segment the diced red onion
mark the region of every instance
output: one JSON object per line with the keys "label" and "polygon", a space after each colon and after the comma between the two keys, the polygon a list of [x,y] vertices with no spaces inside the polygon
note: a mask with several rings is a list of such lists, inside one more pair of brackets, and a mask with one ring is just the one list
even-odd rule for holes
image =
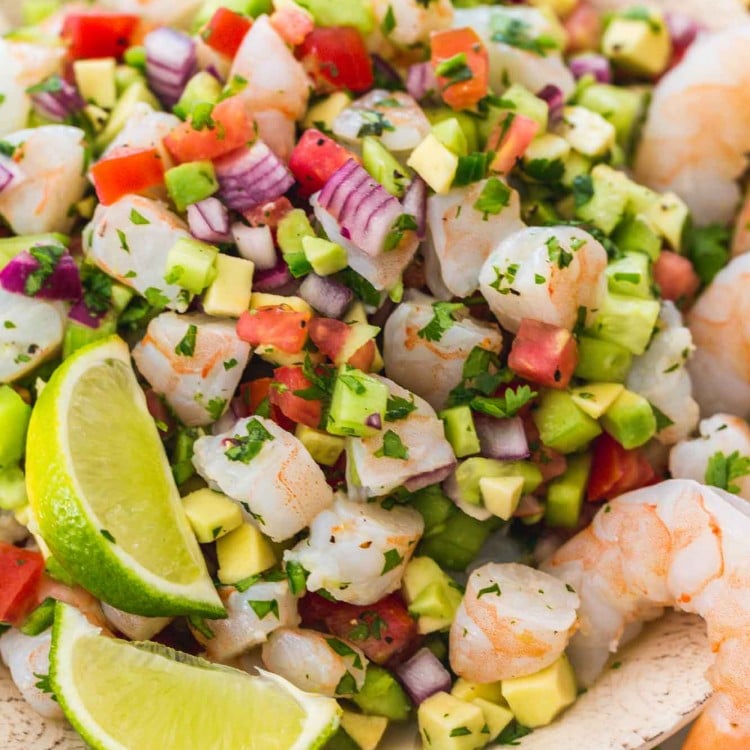
{"label": "diced red onion", "polygon": [[330,278],[311,273],[306,276],[299,289],[299,295],[309,303],[313,308],[326,317],[338,319],[342,318],[354,299],[353,293],[349,288]]}
{"label": "diced red onion", "polygon": [[397,667],[396,672],[404,688],[414,703],[419,705],[428,698],[441,691],[449,691],[451,687],[451,675],[431,650],[425,647],[421,649],[407,661]]}
{"label": "diced red onion", "polygon": [[288,167],[259,139],[251,146],[238,149],[222,157],[215,162],[216,173],[220,188],[220,194],[228,207],[243,212],[282,196],[294,183],[294,178]]}
{"label": "diced red onion", "polygon": [[610,64],[605,56],[595,53],[586,53],[571,58],[568,63],[570,70],[576,79],[580,79],[586,75],[593,75],[597,82],[602,83],[611,83],[612,79],[612,73]]}
{"label": "diced red onion", "polygon": [[417,475],[405,481],[404,485],[408,492],[415,492],[426,487],[442,482],[447,479],[456,468],[456,462],[452,463],[429,472]]}
{"label": "diced red onion", "polygon": [[503,460],[518,460],[529,457],[530,453],[522,419],[518,417],[502,419],[479,413],[474,413],[474,422],[480,443],[482,456]]}
{"label": "diced red onion", "polygon": [[58,76],[59,88],[55,91],[46,91],[30,94],[35,109],[44,117],[51,120],[60,122],[84,108],[86,104],[75,85]]}
{"label": "diced red onion", "polygon": [[320,193],[318,199],[320,206],[336,219],[340,227],[341,234],[369,256],[375,257],[383,252],[386,239],[398,218],[404,213],[401,203],[373,178],[369,174],[359,163],[352,159],[348,161],[333,174],[326,183]]}
{"label": "diced red onion", "polygon": [[559,87],[553,84],[548,84],[535,95],[547,102],[549,111],[549,117],[552,122],[558,121],[561,116],[565,101],[564,93]]}
{"label": "diced red onion", "polygon": [[170,107],[178,101],[187,83],[194,73],[197,65],[196,45],[194,39],[184,33],[168,27],[160,27],[147,34],[143,40],[146,51],[146,72],[149,85],[163,103]]}
{"label": "diced red onion", "polygon": [[380,413],[373,413],[366,418],[365,423],[366,425],[375,429],[382,429],[382,419]]}
{"label": "diced red onion", "polygon": [[101,323],[102,315],[92,313],[88,308],[83,299],[81,299],[72,306],[68,314],[69,319],[87,327],[94,329],[98,329]]}
{"label": "diced red onion", "polygon": [[426,234],[427,191],[427,185],[421,177],[415,176],[408,188],[403,198],[403,207],[404,213],[414,215],[417,225],[417,237],[420,241],[424,239]]}
{"label": "diced red onion", "polygon": [[538,499],[533,495],[526,494],[522,496],[520,501],[513,515],[519,518],[527,518],[539,515],[540,513],[544,512],[544,507]]}
{"label": "diced red onion", "polygon": [[6,188],[17,178],[19,171],[14,162],[10,158],[4,157],[0,157],[0,193]]}
{"label": "diced red onion", "polygon": [[277,255],[271,230],[269,226],[250,227],[238,222],[232,225],[231,229],[234,240],[237,245],[240,256],[255,263],[256,269],[263,270],[273,269],[277,262]]}
{"label": "diced red onion", "polygon": [[[54,300],[75,300],[80,299],[83,293],[80,277],[79,270],[73,258],[66,252],[61,258],[52,273],[44,283],[35,296],[39,298]],[[23,251],[14,257],[0,272],[0,287],[11,293],[25,294],[26,283],[29,276],[40,267],[39,262],[27,251]]]}
{"label": "diced red onion", "polygon": [[290,283],[293,279],[287,265],[280,257],[273,269],[257,271],[254,276],[253,281],[253,290],[260,292],[273,292],[278,290]]}
{"label": "diced red onion", "polygon": [[670,12],[665,15],[667,27],[670,34],[675,52],[679,54],[685,51],[693,42],[703,28],[700,24],[690,17],[680,12]]}
{"label": "diced red onion", "polygon": [[210,243],[228,242],[233,238],[230,232],[229,215],[228,210],[217,198],[209,197],[197,203],[188,206],[187,211],[188,224],[192,235],[199,240]]}
{"label": "diced red onion", "polygon": [[230,408],[236,419],[242,419],[250,416],[249,406],[243,397],[237,396],[230,401]]}
{"label": "diced red onion", "polygon": [[375,75],[377,88],[384,88],[396,90],[403,90],[404,86],[403,82],[400,76],[393,66],[392,66],[384,59],[379,55],[373,54],[371,55],[373,70]]}
{"label": "diced red onion", "polygon": [[415,100],[419,101],[431,94],[435,94],[439,89],[437,79],[432,65],[429,61],[410,65],[408,70],[406,86],[408,92]]}

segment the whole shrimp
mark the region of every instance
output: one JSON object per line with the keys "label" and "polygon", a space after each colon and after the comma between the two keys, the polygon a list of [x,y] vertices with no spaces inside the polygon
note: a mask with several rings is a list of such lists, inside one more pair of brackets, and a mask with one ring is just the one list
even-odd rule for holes
{"label": "whole shrimp", "polygon": [[750,505],[732,494],[688,480],[678,479],[630,492],[605,505],[589,526],[557,551],[543,568],[575,588],[582,602],[578,612],[581,627],[570,643],[569,654],[582,684],[589,685],[598,675],[610,654],[623,639],[634,634],[641,622],[658,617],[666,606],[701,615],[706,621],[710,643],[717,658],[708,675],[715,692],[689,737],[683,750],[746,750],[750,745],[750,559],[747,553],[747,539],[750,532]]}

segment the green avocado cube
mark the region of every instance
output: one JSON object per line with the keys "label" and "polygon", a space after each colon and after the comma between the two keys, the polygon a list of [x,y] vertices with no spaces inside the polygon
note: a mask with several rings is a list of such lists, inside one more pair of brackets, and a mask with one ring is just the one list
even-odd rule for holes
{"label": "green avocado cube", "polygon": [[277,229],[277,242],[283,255],[300,253],[304,253],[304,248],[302,243],[303,237],[316,237],[315,233],[305,212],[301,209],[294,209],[288,213],[279,221]]}
{"label": "green avocado cube", "polygon": [[549,107],[547,102],[534,94],[521,84],[514,83],[502,94],[502,108],[527,117],[537,122],[540,127],[538,133],[542,134],[546,132],[548,125]]}
{"label": "green avocado cube", "polygon": [[421,703],[418,710],[418,725],[426,749],[433,750],[475,750],[486,743],[487,735],[482,733],[485,723],[484,716],[480,707],[472,703],[465,702],[445,692],[438,692]]}
{"label": "green avocado cube", "polygon": [[412,152],[407,162],[408,166],[415,170],[437,194],[447,194],[450,190],[458,167],[459,157],[439,141],[434,134],[430,133],[425,138]]}
{"label": "green avocado cube", "polygon": [[598,423],[578,408],[568,392],[553,390],[544,390],[541,395],[539,406],[533,414],[533,420],[540,434],[540,438],[543,444],[564,454],[576,452],[584,448],[602,432]]}
{"label": "green avocado cube", "polygon": [[409,181],[408,171],[385,147],[375,136],[366,136],[362,142],[362,155],[363,165],[367,172],[385,188],[388,192],[397,197],[402,197]]}
{"label": "green avocado cube", "polygon": [[164,176],[167,189],[170,196],[179,211],[185,211],[187,206],[198,202],[214,194],[220,188],[217,180],[213,163],[208,160],[184,163],[166,171]]}
{"label": "green avocado cube", "polygon": [[457,118],[451,117],[437,123],[432,126],[432,132],[440,142],[458,156],[466,156],[468,153],[468,142],[465,134]]}
{"label": "green avocado cube", "polygon": [[417,598],[422,591],[432,584],[450,580],[447,575],[432,558],[423,556],[414,556],[405,567],[402,582],[402,592],[405,602],[409,605]]}
{"label": "green avocado cube", "polygon": [[482,498],[480,484],[481,478],[494,477],[515,477],[519,476],[523,478],[523,492],[527,494],[533,493],[542,482],[542,476],[538,467],[531,462],[519,461],[503,461],[480,457],[473,457],[462,462],[456,470],[455,475],[458,491],[462,501],[475,505],[482,505]]}
{"label": "green avocado cube", "polygon": [[506,477],[481,477],[479,481],[480,491],[484,507],[494,515],[503,520],[509,520],[517,508],[522,496],[525,482],[522,476],[508,476]]}
{"label": "green avocado cube", "polygon": [[642,299],[609,292],[594,319],[591,332],[600,339],[621,345],[637,356],[644,353],[651,339],[660,311],[660,305],[658,301],[650,299]]}
{"label": "green avocado cube", "polygon": [[578,102],[581,106],[598,113],[610,122],[615,128],[617,141],[622,148],[629,150],[632,145],[639,124],[647,105],[647,95],[645,91],[607,84],[595,83],[584,89],[578,97]]}
{"label": "green avocado cube", "polygon": [[1,385],[0,390],[0,423],[3,427],[0,431],[0,467],[14,466],[24,456],[26,436],[32,409],[16,391],[10,385]]}
{"label": "green avocado cube", "polygon": [[657,259],[661,251],[662,241],[660,237],[646,218],[640,215],[626,216],[615,229],[612,235],[612,239],[620,250],[626,253],[635,252],[645,253],[653,262]]}
{"label": "green avocado cube", "polygon": [[176,284],[185,289],[196,294],[201,292],[212,282],[216,275],[215,266],[219,251],[217,247],[189,238],[180,237],[170,250],[167,256],[167,264],[165,276],[165,281],[170,284]]}
{"label": "green avocado cube", "polygon": [[326,466],[334,466],[347,446],[344,438],[335,436],[310,427],[299,422],[295,429],[295,435],[302,443],[317,463]]}
{"label": "green avocado cube", "polygon": [[602,415],[614,402],[624,390],[624,386],[619,383],[590,383],[586,385],[571,389],[570,393],[576,405],[592,418],[599,419]]}
{"label": "green avocado cube", "polygon": [[161,105],[149,88],[144,80],[137,80],[128,87],[118,99],[103,130],[96,137],[95,144],[98,150],[103,151],[116,137],[130,118],[136,105],[141,102],[147,103],[156,110],[161,110]]}
{"label": "green avocado cube", "polygon": [[639,252],[633,253],[624,253],[622,257],[611,262],[606,270],[609,292],[646,299],[653,299],[651,288],[652,277],[650,267],[650,260],[648,256]]}
{"label": "green avocado cube", "polygon": [[565,138],[573,149],[582,154],[589,157],[601,157],[606,155],[615,143],[616,139],[616,132],[614,126],[598,113],[581,106],[566,106],[563,110],[563,119],[560,128],[560,135]]}
{"label": "green avocado cube", "polygon": [[394,721],[404,721],[408,718],[411,711],[411,702],[401,686],[387,670],[370,662],[367,668],[364,684],[358,693],[354,694],[351,699],[365,714],[370,715],[382,716]]}
{"label": "green avocado cube", "polygon": [[328,240],[316,237],[302,236],[302,244],[304,253],[314,272],[320,276],[327,276],[342,270],[348,266],[348,255],[346,249],[339,245]]}
{"label": "green avocado cube", "polygon": [[663,193],[651,206],[646,212],[645,216],[675,252],[681,252],[683,245],[683,236],[690,217],[690,212],[688,207],[680,197],[673,193]]}
{"label": "green avocado cube", "polygon": [[85,101],[106,109],[114,108],[117,98],[115,76],[116,59],[112,58],[100,58],[98,59],[90,59],[76,60],[73,64],[74,75],[79,92]]}
{"label": "green avocado cube", "polygon": [[578,340],[578,348],[579,358],[574,374],[577,378],[597,382],[607,382],[624,383],[626,379],[632,364],[632,354],[625,348],[618,344],[593,338],[582,334]]}
{"label": "green avocado cube", "polygon": [[493,742],[511,722],[514,717],[513,713],[507,705],[499,705],[498,703],[489,701],[482,698],[478,698],[472,701],[472,702],[481,709],[484,718],[485,724],[482,731],[483,738],[488,742]]}
{"label": "green avocado cube", "polygon": [[467,143],[467,154],[480,150],[479,135],[478,133],[477,118],[466,112],[462,111],[455,111],[446,107],[431,108],[425,107],[424,112],[431,124],[434,125],[448,119],[456,119],[462,130]]}
{"label": "green avocado cube", "polygon": [[381,425],[384,420],[389,391],[386,385],[375,378],[347,365],[341,365],[335,382],[328,419],[327,431],[334,435],[368,437],[378,434],[379,430],[372,424],[380,420]]}
{"label": "green avocado cube", "polygon": [[341,719],[341,727],[356,743],[359,750],[376,750],[388,726],[388,719],[380,716],[369,716],[344,710]]}
{"label": "green avocado cube", "polygon": [[451,694],[460,699],[465,701],[472,702],[478,699],[497,704],[504,704],[506,700],[502,697],[501,682],[483,683],[475,683],[459,677],[455,682],[451,690]]}
{"label": "green avocado cube", "polygon": [[443,420],[446,438],[451,445],[456,456],[460,458],[479,453],[481,449],[471,410],[468,405],[462,405],[443,410],[438,416]]}
{"label": "green avocado cube", "polygon": [[418,617],[423,616],[433,618],[438,618],[445,621],[449,626],[462,599],[461,592],[457,588],[452,588],[443,581],[435,581],[424,588],[409,605],[409,613]]}
{"label": "green avocado cube", "polygon": [[602,37],[601,48],[604,55],[620,68],[627,71],[648,76],[655,76],[665,71],[672,53],[672,44],[668,28],[661,13],[656,10],[639,7],[631,9],[612,19],[606,28]]}
{"label": "green avocado cube", "polygon": [[24,473],[18,465],[12,464],[0,469],[0,510],[13,511],[20,509],[28,503],[25,482],[25,477]]}
{"label": "green avocado cube", "polygon": [[49,234],[25,235],[0,238],[0,269],[4,268],[13,258],[25,250],[37,245],[58,245],[63,247],[67,247],[70,241],[69,237],[65,235],[57,233],[47,233]]}
{"label": "green avocado cube", "polygon": [[172,110],[181,118],[186,119],[192,115],[197,105],[202,104],[214,104],[219,101],[222,93],[222,86],[214,76],[207,72],[201,71],[193,76],[186,85],[179,100]]}
{"label": "green avocado cube", "polygon": [[352,97],[346,91],[337,91],[311,105],[306,114],[303,122],[304,128],[317,128],[326,131],[332,130],[334,119],[345,109],[351,105]]}
{"label": "green avocado cube", "polygon": [[226,535],[241,525],[243,521],[240,507],[226,496],[205,487],[188,495],[183,498],[183,508],[199,543],[206,544]]}
{"label": "green avocado cube", "polygon": [[568,459],[567,469],[563,475],[552,480],[549,484],[545,509],[545,520],[548,525],[554,527],[573,528],[577,526],[588,482],[592,459],[590,454],[582,454]]}
{"label": "green avocado cube", "polygon": [[261,573],[275,565],[277,561],[273,548],[267,538],[254,526],[249,523],[243,523],[227,534],[217,539],[216,546],[216,552],[219,566],[218,577],[222,584],[234,584]]}
{"label": "green avocado cube", "polygon": [[640,447],[650,440],[657,432],[657,421],[650,403],[643,396],[625,389],[604,414],[600,421],[603,428],[609,434],[625,448],[630,449]]}
{"label": "green avocado cube", "polygon": [[215,260],[215,276],[205,292],[203,299],[204,312],[208,315],[219,317],[239,318],[249,307],[252,296],[252,285],[255,268],[253,261],[220,253]]}

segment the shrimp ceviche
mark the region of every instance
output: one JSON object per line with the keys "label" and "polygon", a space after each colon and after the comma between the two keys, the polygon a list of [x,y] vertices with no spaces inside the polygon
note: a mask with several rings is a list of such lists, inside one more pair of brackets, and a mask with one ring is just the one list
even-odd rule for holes
{"label": "shrimp ceviche", "polygon": [[[398,725],[412,720],[425,750],[468,750],[513,743],[563,716],[643,625],[671,607],[703,617],[713,654],[712,695],[684,745],[687,750],[747,750],[750,745],[750,193],[744,198],[750,150],[750,15],[743,1],[534,0],[486,5],[470,0],[99,0],[93,2],[23,1],[0,26],[0,655],[24,700],[46,720],[68,720],[89,746],[106,750],[395,750]],[[594,736],[585,750],[615,750]]]}

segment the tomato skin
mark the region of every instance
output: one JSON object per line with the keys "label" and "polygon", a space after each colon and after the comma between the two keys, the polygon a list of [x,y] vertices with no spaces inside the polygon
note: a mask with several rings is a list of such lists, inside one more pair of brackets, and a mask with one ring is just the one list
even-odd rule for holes
{"label": "tomato skin", "polygon": [[260,310],[243,312],[237,324],[237,330],[239,337],[254,346],[262,344],[274,346],[286,353],[295,354],[301,351],[307,340],[308,334],[308,324],[312,316],[310,312],[300,312],[278,308],[270,308]]}
{"label": "tomato skin", "polygon": [[219,7],[201,33],[201,37],[207,45],[216,51],[230,58],[234,58],[246,34],[250,29],[252,25],[251,19],[224,7]]}
{"label": "tomato skin", "polygon": [[334,173],[349,160],[355,158],[351,151],[340,145],[315,128],[306,130],[296,145],[290,157],[289,167],[299,184],[299,192],[304,197],[308,197],[322,188]]}
{"label": "tomato skin", "polygon": [[604,432],[594,443],[592,452],[593,458],[587,493],[587,501],[594,502],[613,498],[628,491],[649,485],[656,479],[655,472],[642,452],[638,450],[626,450],[613,438]]}
{"label": "tomato skin", "polygon": [[110,205],[126,195],[134,193],[143,193],[156,186],[164,183],[164,166],[161,158],[155,148],[132,151],[122,151],[91,166],[91,175],[99,201],[104,205]]}
{"label": "tomato skin", "polygon": [[[490,166],[491,171],[503,174],[510,172],[529,146],[538,132],[540,126],[535,120],[519,114],[511,113],[504,121],[495,126],[488,139],[487,150],[495,150],[496,154]],[[510,123],[506,122],[510,118]]]}
{"label": "tomato skin", "polygon": [[248,112],[242,97],[234,96],[216,104],[211,113],[211,117],[216,125],[198,130],[194,129],[190,122],[184,122],[175,127],[164,139],[164,144],[176,161],[181,163],[195,161],[215,159],[239,148],[254,140],[256,136],[254,121]]}
{"label": "tomato skin", "polygon": [[36,604],[36,591],[41,579],[44,568],[44,559],[40,553],[30,550],[19,548],[4,542],[0,542],[0,606],[0,622],[15,624],[20,624],[28,613]]}
{"label": "tomato skin", "polygon": [[315,83],[317,91],[326,92],[344,89],[348,89],[354,92],[363,92],[372,88],[374,81],[371,59],[367,51],[363,37],[357,29],[352,27],[319,27],[314,29],[305,37],[296,54]]}
{"label": "tomato skin", "polygon": [[660,288],[662,297],[667,300],[675,301],[692,297],[697,291],[700,286],[700,279],[696,273],[691,262],[686,258],[668,250],[663,250],[654,264],[653,268],[654,280]]}
{"label": "tomato skin", "polygon": [[519,376],[534,383],[553,389],[565,389],[569,384],[578,361],[577,343],[569,330],[531,319],[522,319],[508,359],[508,366]]}
{"label": "tomato skin", "polygon": [[466,81],[452,82],[450,77],[438,76],[437,80],[444,102],[454,110],[467,109],[473,107],[487,94],[489,86],[489,56],[486,48],[477,33],[472,28],[461,28],[431,33],[431,63],[434,70],[442,63],[460,54],[466,55],[466,64],[471,71],[472,77]]}
{"label": "tomato skin", "polygon": [[[320,351],[337,365],[344,364],[341,358],[341,354],[352,331],[353,327],[339,320],[320,317],[316,317],[311,320],[309,330],[310,338]],[[372,366],[375,355],[375,342],[371,340],[362,345],[345,362],[364,371],[369,371]]]}
{"label": "tomato skin", "polygon": [[63,23],[61,35],[69,44],[69,55],[72,60],[112,57],[119,59],[131,43],[131,39],[139,23],[139,16],[128,14],[94,12],[90,13],[68,13]]}
{"label": "tomato skin", "polygon": [[287,214],[293,210],[293,205],[285,195],[275,200],[255,207],[244,212],[243,215],[252,227],[267,226],[273,230],[277,228],[279,223]]}
{"label": "tomato skin", "polygon": [[[322,415],[322,404],[320,400],[306,399],[295,394],[295,391],[305,390],[313,385],[304,375],[301,366],[286,366],[275,369],[274,374],[274,380],[270,387],[270,403],[278,408],[284,416],[296,423],[300,423],[313,428],[318,428],[320,424]],[[278,383],[282,388],[274,387]]]}
{"label": "tomato skin", "polygon": [[602,15],[592,6],[585,1],[579,3],[563,23],[567,35],[568,41],[566,53],[590,51],[598,50],[603,28]]}

